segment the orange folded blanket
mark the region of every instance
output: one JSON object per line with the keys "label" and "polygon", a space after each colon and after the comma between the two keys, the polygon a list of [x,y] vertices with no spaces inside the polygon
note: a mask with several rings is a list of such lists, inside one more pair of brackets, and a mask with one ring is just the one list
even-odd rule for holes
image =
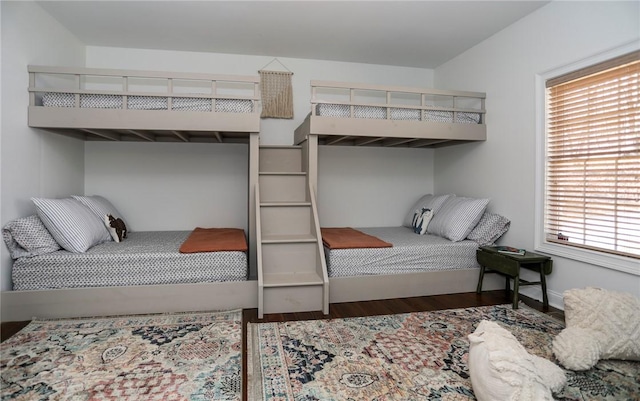
{"label": "orange folded blanket", "polygon": [[324,245],[331,249],[367,248],[371,248],[392,247],[392,244],[384,241],[374,236],[369,235],[349,227],[344,227],[342,228],[321,228],[321,232]]}
{"label": "orange folded blanket", "polygon": [[179,250],[182,253],[210,252],[227,251],[247,251],[248,248],[244,230],[235,228],[204,228],[196,227],[193,231],[182,244]]}

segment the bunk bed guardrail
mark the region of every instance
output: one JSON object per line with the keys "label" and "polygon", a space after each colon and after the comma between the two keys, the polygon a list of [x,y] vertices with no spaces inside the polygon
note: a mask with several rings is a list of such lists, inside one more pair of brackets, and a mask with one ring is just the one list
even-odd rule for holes
{"label": "bunk bed guardrail", "polygon": [[28,66],[29,78],[29,126],[53,130],[65,134],[75,134],[83,139],[113,140],[182,141],[186,142],[210,140],[220,142],[227,138],[246,139],[241,133],[259,132],[260,120],[259,76],[228,75],[67,67]]}
{"label": "bunk bed guardrail", "polygon": [[307,118],[296,131],[295,143],[298,144],[305,140],[309,134],[318,135],[322,145],[358,145],[424,147],[440,146],[465,141],[486,141],[485,110],[485,94],[480,92],[455,91],[406,87],[324,81],[311,81],[311,111]]}

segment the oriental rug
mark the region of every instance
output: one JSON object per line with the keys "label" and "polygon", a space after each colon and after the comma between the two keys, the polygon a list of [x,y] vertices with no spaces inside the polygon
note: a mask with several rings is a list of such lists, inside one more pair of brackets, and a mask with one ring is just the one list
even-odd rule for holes
{"label": "oriental rug", "polygon": [[[462,401],[475,399],[467,366],[469,344],[467,337],[482,320],[496,321],[511,332],[529,352],[557,363],[552,354],[552,339],[565,327],[560,321],[524,306],[514,311],[509,304],[461,309],[367,317],[326,320],[249,324],[248,355],[248,382],[249,400],[282,401],[340,401],[439,400]],[[640,400],[640,362],[602,361],[594,368],[584,372],[565,371],[568,383],[561,393],[554,396],[559,400]]]}
{"label": "oriental rug", "polygon": [[133,316],[108,318],[55,320],[34,320],[18,333],[0,345],[1,400],[240,400],[242,383],[241,368],[242,336],[242,321],[241,310],[223,312]]}

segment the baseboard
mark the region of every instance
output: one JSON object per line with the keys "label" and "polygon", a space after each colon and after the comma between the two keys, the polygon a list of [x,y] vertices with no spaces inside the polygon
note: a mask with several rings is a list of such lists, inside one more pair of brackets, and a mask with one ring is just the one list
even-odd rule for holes
{"label": "baseboard", "polygon": [[[560,310],[564,310],[563,295],[554,291],[547,290],[547,294],[549,302],[549,305]],[[520,288],[520,293],[540,302],[544,301],[541,288],[531,286],[533,287]]]}

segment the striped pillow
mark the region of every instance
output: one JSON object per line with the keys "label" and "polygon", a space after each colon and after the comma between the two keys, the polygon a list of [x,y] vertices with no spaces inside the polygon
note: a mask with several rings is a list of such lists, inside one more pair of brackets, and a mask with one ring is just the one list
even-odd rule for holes
{"label": "striped pillow", "polygon": [[455,242],[460,241],[466,238],[476,225],[482,216],[489,202],[489,199],[483,199],[460,197],[450,197],[444,204],[439,211],[435,214],[428,227],[428,233],[440,236]]}
{"label": "striped pillow", "polygon": [[416,210],[420,210],[424,208],[431,209],[435,215],[444,203],[451,197],[456,195],[451,194],[441,195],[436,195],[428,194],[421,197],[413,206],[405,218],[403,224],[403,226],[412,228],[412,221]]}
{"label": "striped pillow", "polygon": [[101,219],[96,216],[91,210],[78,201],[72,198],[57,199],[39,198],[31,198],[35,205],[38,215],[45,226],[61,247],[71,252],[78,253],[84,252],[95,245],[111,239],[110,235]]}
{"label": "striped pillow", "polygon": [[121,216],[121,214],[113,205],[110,201],[103,197],[98,195],[91,196],[71,196],[76,200],[80,202],[91,210],[98,218],[102,220],[105,215]]}

